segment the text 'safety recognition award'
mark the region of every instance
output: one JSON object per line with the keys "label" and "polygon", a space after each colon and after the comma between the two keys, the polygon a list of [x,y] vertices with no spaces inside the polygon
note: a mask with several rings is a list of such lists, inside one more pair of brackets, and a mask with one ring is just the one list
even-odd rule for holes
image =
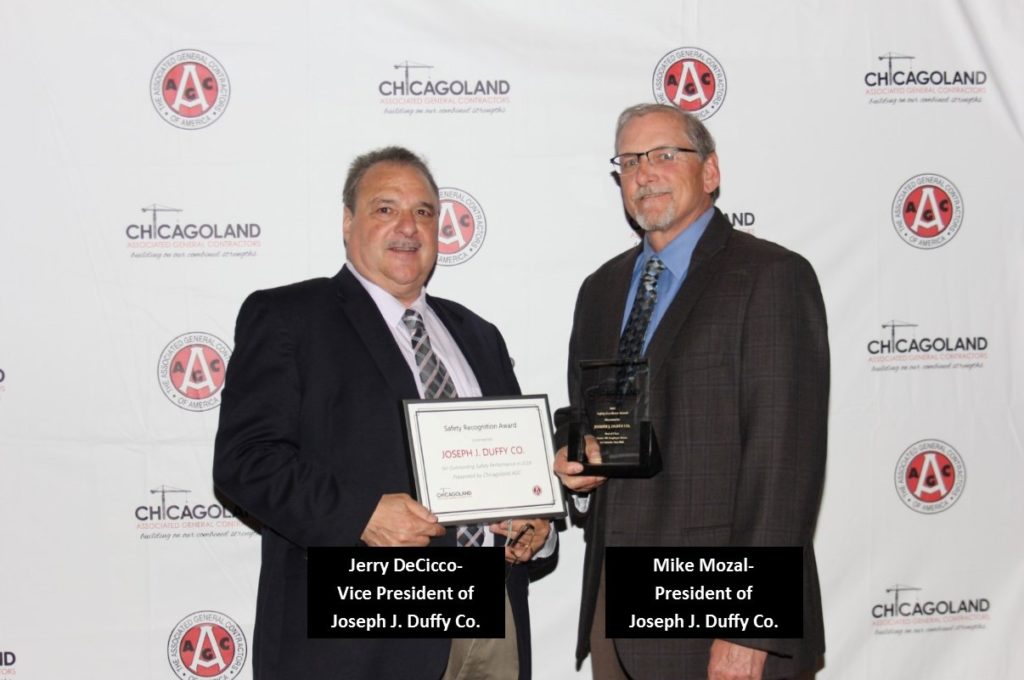
{"label": "text 'safety recognition award'", "polygon": [[418,500],[437,515],[441,524],[483,523],[515,518],[552,518],[566,515],[560,482],[553,471],[554,453],[549,407],[545,394],[519,397],[487,398],[468,398],[449,400],[405,400],[404,404]]}

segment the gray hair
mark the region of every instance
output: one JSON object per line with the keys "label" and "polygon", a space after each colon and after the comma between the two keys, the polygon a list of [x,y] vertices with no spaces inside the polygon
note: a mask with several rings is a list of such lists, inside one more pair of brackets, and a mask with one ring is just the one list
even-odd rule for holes
{"label": "gray hair", "polygon": [[[679,123],[682,130],[702,161],[706,160],[716,149],[714,138],[703,123],[695,116],[675,106],[653,103],[644,103],[628,107],[622,111],[617,122],[615,138],[617,152],[618,142],[624,127],[634,119],[653,113],[663,113],[675,117]],[[721,190],[717,188],[710,194],[713,202],[717,199]]]}
{"label": "gray hair", "polygon": [[438,194],[438,187],[425,161],[419,156],[406,148],[398,146],[389,146],[365,153],[355,158],[350,165],[343,189],[343,204],[350,212],[354,212],[357,199],[357,192],[359,183],[365,174],[375,165],[381,163],[393,163],[412,167],[421,172],[428,182],[436,198]]}

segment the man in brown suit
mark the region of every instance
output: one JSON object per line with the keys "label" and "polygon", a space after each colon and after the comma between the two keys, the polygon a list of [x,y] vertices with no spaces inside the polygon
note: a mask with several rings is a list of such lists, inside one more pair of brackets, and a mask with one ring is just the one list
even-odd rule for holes
{"label": "man in brown suit", "polygon": [[[713,140],[700,121],[672,106],[640,105],[623,111],[616,133],[616,168],[625,210],[644,232],[644,243],[608,261],[583,282],[577,301],[569,353],[569,395],[576,408],[580,360],[621,358],[629,329],[639,286],[655,289],[641,349],[650,367],[650,413],[663,460],[663,470],[650,479],[610,479],[587,475],[560,450],[554,467],[573,496],[574,517],[584,524],[587,542],[577,654],[578,664],[591,652],[595,678],[655,678],[766,679],[802,677],[818,668],[824,649],[822,613],[812,540],[824,479],[829,379],[829,355],[824,305],[814,270],[804,258],[778,245],[735,231],[714,204],[721,179]],[[606,639],[604,627],[604,548],[608,546],[798,546],[803,548],[803,637],[798,639]],[[586,455],[596,459],[600,447],[590,438]],[[565,427],[559,429],[560,443],[566,443]]]}

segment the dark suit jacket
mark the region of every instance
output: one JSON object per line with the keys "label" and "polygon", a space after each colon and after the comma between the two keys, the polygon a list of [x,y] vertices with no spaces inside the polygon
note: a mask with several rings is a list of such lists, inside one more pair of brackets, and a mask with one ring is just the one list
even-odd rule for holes
{"label": "dark suit jacket", "polygon": [[[253,294],[242,304],[221,407],[214,462],[214,482],[222,492],[263,524],[262,557],[254,640],[254,677],[266,680],[415,680],[438,680],[445,668],[450,644],[449,640],[327,640],[306,638],[306,547],[360,545],[360,536],[383,493],[414,493],[400,400],[419,398],[415,379],[371,297],[345,267],[333,279],[320,278]],[[428,302],[452,334],[469,363],[485,397],[521,393],[503,340],[497,328],[456,303],[428,296]],[[508,588],[516,620],[521,679],[530,678],[530,649],[527,598],[528,577],[523,567],[514,567],[509,575]],[[454,545],[454,529],[434,545]]]}
{"label": "dark suit jacket", "polygon": [[[665,468],[652,479],[611,479],[594,493],[584,522],[587,545],[577,656],[581,661],[587,653],[604,546],[802,546],[804,550],[804,639],[792,640],[753,639],[733,641],[770,652],[765,678],[785,677],[812,668],[825,649],[821,607],[812,539],[824,478],[829,370],[829,359],[825,311],[816,277],[807,260],[781,247],[734,230],[717,209],[692,258],[689,274],[652,337],[647,353],[651,371],[651,416]],[[578,298],[570,344],[569,391],[575,400],[578,360],[614,358],[637,247],[610,260],[583,282]],[[625,669],[636,678],[705,678],[710,640],[616,639],[615,643]]]}

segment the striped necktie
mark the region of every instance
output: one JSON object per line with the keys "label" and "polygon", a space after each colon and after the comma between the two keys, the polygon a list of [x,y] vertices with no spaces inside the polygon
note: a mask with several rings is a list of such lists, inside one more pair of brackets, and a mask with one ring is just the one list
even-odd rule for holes
{"label": "striped necktie", "polygon": [[[408,309],[403,313],[402,321],[411,333],[411,340],[420,380],[424,390],[424,399],[450,398],[456,398],[458,394],[453,382],[444,364],[433,350],[421,315],[413,309]],[[482,545],[484,534],[483,525],[461,525],[457,527],[456,542],[461,547],[476,547]]]}
{"label": "striped necktie", "polygon": [[421,315],[413,309],[407,309],[403,315],[402,320],[411,333],[413,349],[421,383],[424,389],[424,397],[428,399],[449,398],[456,398],[458,394],[445,366],[433,350]]}

